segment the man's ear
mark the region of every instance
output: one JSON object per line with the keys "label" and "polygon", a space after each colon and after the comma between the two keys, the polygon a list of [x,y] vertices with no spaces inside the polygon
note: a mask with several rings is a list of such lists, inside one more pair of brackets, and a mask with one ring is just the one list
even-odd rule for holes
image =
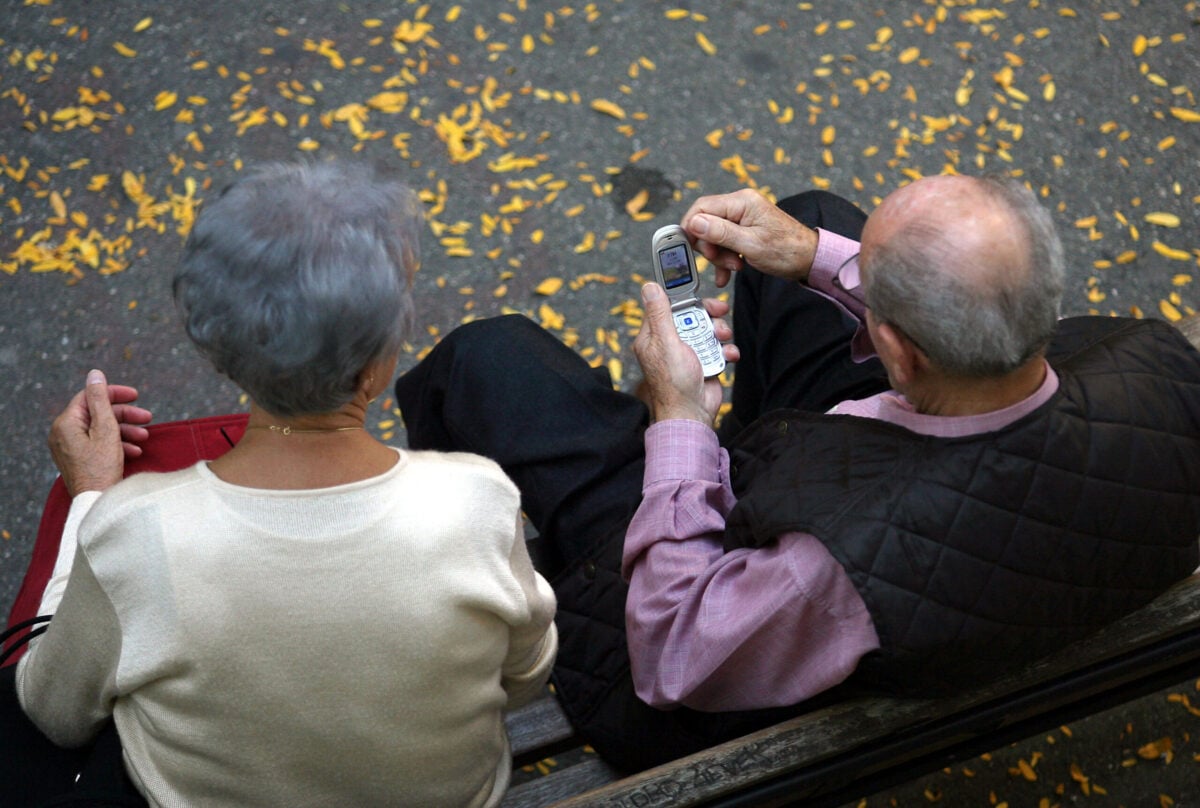
{"label": "man's ear", "polygon": [[887,369],[893,385],[898,390],[905,389],[929,367],[929,360],[922,350],[900,330],[889,323],[876,321],[873,340],[877,353]]}

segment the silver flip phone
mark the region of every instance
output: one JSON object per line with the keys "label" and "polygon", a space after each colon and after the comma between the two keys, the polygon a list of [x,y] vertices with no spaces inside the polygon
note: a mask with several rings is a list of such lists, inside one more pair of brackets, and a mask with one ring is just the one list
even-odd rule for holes
{"label": "silver flip phone", "polygon": [[717,375],[726,367],[722,347],[716,336],[712,323],[697,294],[699,280],[693,251],[683,229],[677,225],[667,225],[657,230],[652,237],[653,262],[656,282],[665,289],[670,300],[676,330],[683,341],[693,349],[699,358],[705,378]]}

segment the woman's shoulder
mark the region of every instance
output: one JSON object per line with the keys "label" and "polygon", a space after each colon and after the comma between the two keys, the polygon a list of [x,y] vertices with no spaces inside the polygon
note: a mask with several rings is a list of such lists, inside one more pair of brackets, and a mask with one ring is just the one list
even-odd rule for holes
{"label": "woman's shoulder", "polygon": [[440,479],[452,477],[497,485],[516,493],[517,488],[497,462],[483,456],[465,452],[448,452],[421,450],[406,450],[407,459],[405,470],[418,475],[435,475]]}
{"label": "woman's shoulder", "polygon": [[174,502],[184,490],[202,484],[202,478],[196,466],[191,466],[180,470],[169,472],[144,472],[131,475],[105,491],[88,513],[88,520],[94,523],[103,523],[118,519],[132,511],[147,507],[158,507],[165,497],[171,497]]}

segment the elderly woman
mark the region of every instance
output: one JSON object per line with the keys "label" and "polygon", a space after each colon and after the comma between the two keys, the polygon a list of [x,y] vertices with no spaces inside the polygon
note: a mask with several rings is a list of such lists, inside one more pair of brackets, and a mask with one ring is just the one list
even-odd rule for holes
{"label": "elderly woman", "polygon": [[542,689],[556,654],[553,592],[534,570],[524,545],[518,491],[495,463],[473,455],[407,451],[382,444],[364,429],[368,404],[389,386],[413,311],[409,288],[416,265],[419,204],[408,188],[351,165],[276,165],[256,171],[206,202],[186,245],[173,290],[189,335],[203,354],[253,399],[245,437],[223,457],[172,473],[141,473],[122,481],[122,449],[137,454],[150,413],[131,405],[136,391],[108,384],[97,370],[51,429],[52,453],[74,498],[59,564],[41,607],[55,618],[20,663],[15,686],[25,713],[56,745],[86,744],[111,715],[119,735],[126,771],[139,792],[153,805],[494,805],[505,790],[511,764],[502,713]]}

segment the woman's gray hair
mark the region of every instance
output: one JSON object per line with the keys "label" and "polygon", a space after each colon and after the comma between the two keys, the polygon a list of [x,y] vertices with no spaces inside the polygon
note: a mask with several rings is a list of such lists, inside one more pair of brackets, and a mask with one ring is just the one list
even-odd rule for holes
{"label": "woman's gray hair", "polygon": [[332,412],[353,399],[360,372],[372,361],[399,352],[414,319],[410,284],[419,264],[418,231],[423,222],[421,204],[412,189],[357,163],[270,164],[242,177],[205,202],[187,240],[172,288],[189,337],[207,358],[264,409],[279,416]]}
{"label": "woman's gray hair", "polygon": [[964,256],[937,222],[905,228],[883,244],[875,245],[863,267],[866,302],[877,321],[891,323],[920,347],[934,364],[949,374],[968,377],[1001,375],[1014,370],[1043,349],[1055,332],[1060,313],[1065,274],[1063,249],[1050,214],[1024,185],[1007,177],[987,176],[978,179],[985,194],[1007,211],[1020,230],[1012,234],[1024,249],[1026,265],[991,273],[987,281],[979,284],[970,274],[957,271]]}

